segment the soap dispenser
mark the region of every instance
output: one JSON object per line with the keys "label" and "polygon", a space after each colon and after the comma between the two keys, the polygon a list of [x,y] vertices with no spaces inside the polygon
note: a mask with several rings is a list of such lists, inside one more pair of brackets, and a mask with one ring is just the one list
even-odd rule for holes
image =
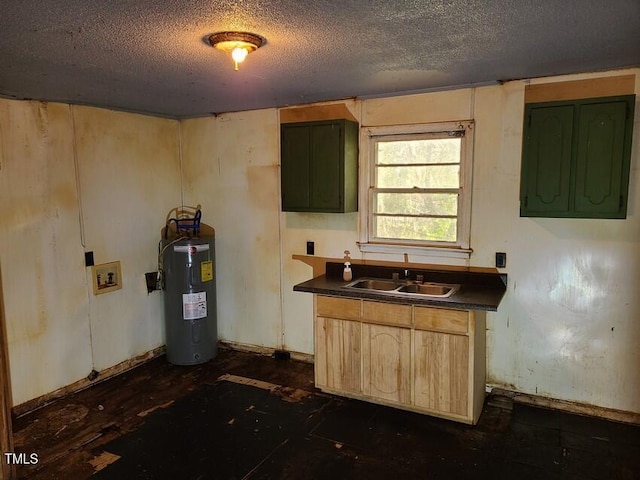
{"label": "soap dispenser", "polygon": [[352,279],[352,271],[350,267],[351,263],[347,261],[347,262],[344,263],[343,278],[344,281],[351,281]]}

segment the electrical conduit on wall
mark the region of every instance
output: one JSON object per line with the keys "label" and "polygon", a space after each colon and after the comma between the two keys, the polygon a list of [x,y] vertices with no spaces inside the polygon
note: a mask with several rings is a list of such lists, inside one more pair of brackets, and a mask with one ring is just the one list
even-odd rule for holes
{"label": "electrical conduit on wall", "polygon": [[[80,177],[77,140],[77,131],[75,115],[75,106],[69,105],[72,127],[73,162],[74,166],[75,179],[77,196],[80,239],[83,250],[86,250],[84,215]],[[87,319],[89,323],[89,346],[91,354],[91,359],[92,363],[90,376],[94,374],[95,370],[95,364],[93,338],[91,315],[91,308],[87,309]],[[87,275],[85,275],[85,285],[89,306],[92,301],[92,296],[90,292],[89,284]]]}

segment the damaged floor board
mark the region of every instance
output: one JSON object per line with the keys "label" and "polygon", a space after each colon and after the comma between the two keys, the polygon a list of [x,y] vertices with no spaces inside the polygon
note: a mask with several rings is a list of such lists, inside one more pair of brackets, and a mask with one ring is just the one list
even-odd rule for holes
{"label": "damaged floor board", "polygon": [[145,413],[158,409],[187,395],[202,384],[214,384],[221,375],[228,374],[249,377],[295,388],[309,390],[313,388],[313,364],[296,361],[277,361],[269,357],[243,352],[221,349],[216,359],[206,364],[188,367],[181,367],[168,364],[164,355],[94,386],[63,398],[14,420],[13,427],[16,452],[38,452],[39,461],[37,465],[18,466],[18,478],[32,480],[69,480],[89,478],[95,470],[89,462],[102,453],[101,446],[110,441],[138,428],[146,420]]}
{"label": "damaged floor board", "polygon": [[436,480],[441,479],[592,479],[623,480],[640,478],[640,427],[514,403],[508,398],[489,397],[477,426],[469,426],[428,416],[323,394],[313,388],[313,366],[297,361],[277,361],[266,356],[223,350],[213,362],[197,367],[174,367],[159,359],[18,419],[14,427],[17,452],[37,452],[41,461],[38,465],[18,467],[19,479],[195,478],[299,479],[392,478]]}
{"label": "damaged floor board", "polygon": [[298,402],[284,402],[280,396],[274,394],[274,389],[266,389],[236,382],[222,381],[215,385],[204,385],[192,394],[177,401],[170,407],[154,412],[140,428],[104,446],[105,451],[118,455],[120,459],[107,467],[93,477],[97,480],[120,478],[132,479],[155,478],[214,479],[250,478],[251,472],[258,473],[261,465],[281,449],[287,450],[289,446],[299,444],[321,419],[320,411],[331,399],[325,396],[311,395]]}

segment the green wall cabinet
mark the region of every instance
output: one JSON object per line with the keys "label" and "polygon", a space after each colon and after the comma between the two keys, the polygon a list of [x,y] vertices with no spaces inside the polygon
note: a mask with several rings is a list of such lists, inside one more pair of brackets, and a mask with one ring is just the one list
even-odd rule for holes
{"label": "green wall cabinet", "polygon": [[605,218],[626,218],[635,95],[527,104],[525,110],[521,181],[520,215],[532,217]]}
{"label": "green wall cabinet", "polygon": [[340,119],[334,120],[281,124],[281,176],[282,210],[294,212],[313,212],[340,213],[357,211],[358,149],[358,123],[349,120]]}

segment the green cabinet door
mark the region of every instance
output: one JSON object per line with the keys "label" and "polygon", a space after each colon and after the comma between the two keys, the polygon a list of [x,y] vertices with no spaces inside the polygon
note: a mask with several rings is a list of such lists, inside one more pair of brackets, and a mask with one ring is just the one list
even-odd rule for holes
{"label": "green cabinet door", "polygon": [[281,175],[282,209],[286,211],[296,211],[310,207],[310,192],[308,187],[310,176],[310,165],[308,160],[311,146],[310,141],[311,130],[305,126],[299,126],[287,125],[287,128],[281,128]]}
{"label": "green cabinet door", "polygon": [[526,104],[525,111],[521,181],[521,216],[542,217],[591,218],[626,218],[633,119],[635,95],[569,101]]}
{"label": "green cabinet door", "polygon": [[569,213],[570,207],[571,164],[574,107],[569,105],[528,108],[525,127],[525,139],[523,152],[522,188],[521,213],[531,216],[542,216],[555,213]]}
{"label": "green cabinet door", "polygon": [[358,123],[340,119],[323,121],[281,124],[281,186],[283,211],[339,213],[357,211]]}
{"label": "green cabinet door", "polygon": [[310,198],[311,204],[316,211],[340,211],[342,201],[341,196],[343,181],[342,157],[341,146],[343,142],[344,130],[341,126],[335,123],[313,125],[311,129],[311,155]]}
{"label": "green cabinet door", "polygon": [[624,218],[626,214],[626,202],[629,178],[628,152],[625,152],[625,137],[627,133],[626,121],[628,106],[627,101],[586,104],[579,107],[578,120],[578,134],[576,151],[575,210],[578,215],[599,216],[611,218]]}

